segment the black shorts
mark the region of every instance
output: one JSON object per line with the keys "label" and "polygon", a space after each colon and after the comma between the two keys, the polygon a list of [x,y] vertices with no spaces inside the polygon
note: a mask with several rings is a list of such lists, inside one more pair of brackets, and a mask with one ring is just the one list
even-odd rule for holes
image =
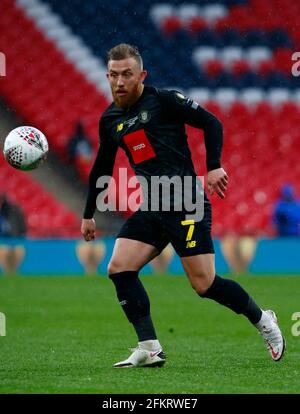
{"label": "black shorts", "polygon": [[117,237],[120,238],[126,238],[136,240],[155,246],[160,253],[166,247],[168,243],[171,243],[177,254],[181,257],[191,256],[201,254],[214,253],[214,248],[211,233],[211,206],[209,200],[205,198],[204,207],[204,218],[200,221],[186,220],[186,216],[187,212],[155,212],[138,210],[124,223]]}

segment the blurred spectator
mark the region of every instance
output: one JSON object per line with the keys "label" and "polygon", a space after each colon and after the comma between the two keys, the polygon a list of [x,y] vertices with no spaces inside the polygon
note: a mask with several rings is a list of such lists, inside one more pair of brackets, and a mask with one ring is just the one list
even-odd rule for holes
{"label": "blurred spectator", "polygon": [[152,269],[153,273],[161,274],[165,274],[168,270],[170,264],[174,256],[174,252],[173,248],[169,243],[164,250],[156,257],[149,263]]}
{"label": "blurred spectator", "polygon": [[86,162],[90,163],[92,159],[93,153],[92,146],[90,142],[85,133],[84,128],[81,122],[79,122],[76,127],[74,135],[70,139],[67,150],[68,152],[69,160],[71,163],[82,162]]}
{"label": "blurred spectator", "polygon": [[281,198],[277,202],[274,209],[273,216],[273,222],[276,228],[277,234],[279,236],[300,236],[300,203],[295,196],[293,187],[287,184],[282,187],[281,192]]}
{"label": "blurred spectator", "polygon": [[4,273],[11,274],[16,273],[17,270],[24,257],[24,248],[22,244],[22,239],[26,234],[27,230],[24,215],[19,207],[8,200],[5,194],[1,194],[0,197],[0,265],[3,269]]}
{"label": "blurred spectator", "polygon": [[232,273],[244,273],[248,271],[250,264],[254,257],[256,250],[257,245],[257,241],[256,237],[250,234],[241,236],[234,233],[229,233],[223,237],[221,241],[221,248],[224,256]]}
{"label": "blurred spectator", "polygon": [[106,247],[104,243],[100,240],[96,240],[91,243],[82,242],[78,242],[76,249],[77,256],[79,261],[84,268],[85,274],[90,275],[95,275],[98,271],[98,267],[101,263],[105,256],[106,251]]}
{"label": "blurred spectator", "polygon": [[76,127],[74,134],[70,139],[67,149],[68,153],[69,162],[75,166],[78,173],[82,180],[87,180],[91,167],[91,163],[93,160],[93,149],[91,143],[89,139],[86,135],[83,126],[81,122],[79,122]]}

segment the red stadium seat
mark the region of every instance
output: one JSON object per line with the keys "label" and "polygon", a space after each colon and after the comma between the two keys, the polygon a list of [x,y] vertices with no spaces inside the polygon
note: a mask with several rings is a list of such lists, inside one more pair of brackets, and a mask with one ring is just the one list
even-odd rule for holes
{"label": "red stadium seat", "polygon": [[224,71],[224,64],[219,60],[210,60],[205,64],[203,66],[204,70],[207,72],[208,76],[213,77],[215,77]]}
{"label": "red stadium seat", "polygon": [[291,73],[291,57],[294,51],[292,49],[286,48],[279,48],[274,51],[274,55],[273,56],[276,67],[277,68],[283,72],[289,74]]}
{"label": "red stadium seat", "polygon": [[190,19],[189,20],[186,24],[185,28],[190,32],[193,34],[198,33],[207,28],[208,26],[207,21],[203,18],[201,16],[197,16]]}
{"label": "red stadium seat", "polygon": [[174,16],[170,16],[166,18],[161,24],[162,29],[165,34],[169,35],[181,29],[182,29],[182,23],[180,19],[178,17]]}
{"label": "red stadium seat", "polygon": [[248,62],[245,60],[238,60],[240,61],[235,61],[232,65],[231,70],[234,75],[237,76],[241,75],[245,73],[250,70],[250,66]]}

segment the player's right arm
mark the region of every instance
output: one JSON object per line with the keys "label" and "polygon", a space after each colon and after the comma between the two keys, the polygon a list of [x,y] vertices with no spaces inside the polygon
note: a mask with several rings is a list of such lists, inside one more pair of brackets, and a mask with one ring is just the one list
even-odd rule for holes
{"label": "player's right arm", "polygon": [[81,231],[84,238],[87,242],[95,238],[96,225],[93,217],[96,209],[96,202],[98,195],[106,189],[106,187],[102,188],[97,188],[96,185],[98,178],[104,176],[112,176],[114,164],[117,152],[118,146],[110,137],[105,127],[105,123],[101,117],[99,128],[100,142],[100,146],[95,160],[89,176],[88,193],[85,207],[81,227]]}

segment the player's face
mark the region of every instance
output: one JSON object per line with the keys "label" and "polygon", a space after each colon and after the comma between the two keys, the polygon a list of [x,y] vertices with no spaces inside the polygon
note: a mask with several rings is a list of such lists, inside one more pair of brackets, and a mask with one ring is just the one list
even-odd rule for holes
{"label": "player's face", "polygon": [[147,74],[147,72],[141,69],[139,64],[135,58],[131,57],[123,60],[110,60],[108,63],[108,70],[107,77],[109,81],[114,101],[117,105],[123,108],[129,107],[138,99],[142,92],[143,88],[143,82]]}

